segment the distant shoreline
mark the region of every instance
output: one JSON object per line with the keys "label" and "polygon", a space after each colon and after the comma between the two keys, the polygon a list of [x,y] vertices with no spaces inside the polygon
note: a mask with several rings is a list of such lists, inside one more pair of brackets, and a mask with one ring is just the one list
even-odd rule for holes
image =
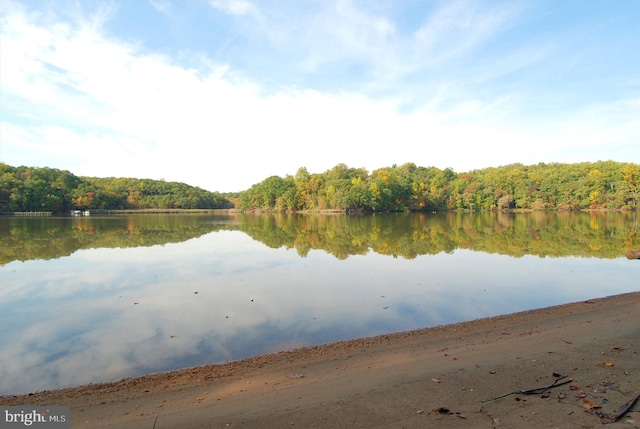
{"label": "distant shoreline", "polygon": [[[208,213],[237,213],[238,209],[230,208],[228,209],[137,209],[115,210],[98,209],[90,210],[90,215],[121,214],[185,214]],[[67,212],[0,212],[0,216],[67,216],[71,217],[71,215]]]}
{"label": "distant shoreline", "polygon": [[[90,210],[91,215],[110,215],[133,214],[172,214],[227,213],[261,215],[262,214],[310,214],[333,215],[365,215],[382,214],[405,213],[445,214],[468,213],[500,213],[507,214],[530,213],[579,213],[583,212],[587,213],[626,212],[640,212],[640,208],[630,208],[625,207],[612,209],[603,208],[572,210],[557,210],[513,209],[491,210],[470,210],[466,209],[439,211],[351,211],[343,209],[325,209],[303,210],[292,211],[286,210],[265,210],[257,209],[249,210],[233,208],[221,209],[128,209],[116,210],[98,209]],[[52,216],[61,217],[72,216],[66,212],[45,212],[31,211],[29,212],[0,212],[0,216],[31,217],[41,217]]]}

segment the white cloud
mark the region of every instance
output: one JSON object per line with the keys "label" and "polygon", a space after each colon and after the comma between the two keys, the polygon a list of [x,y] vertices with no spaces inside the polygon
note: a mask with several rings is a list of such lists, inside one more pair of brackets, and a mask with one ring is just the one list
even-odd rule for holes
{"label": "white cloud", "polygon": [[169,1],[157,0],[148,0],[152,7],[158,11],[159,12],[166,15],[170,15],[171,8],[171,4]]}
{"label": "white cloud", "polygon": [[[95,14],[91,25],[65,21],[54,15],[29,13],[20,5],[9,8],[2,16],[1,89],[4,101],[2,108],[0,160],[10,164],[43,165],[70,170],[78,175],[144,177],[180,181],[212,190],[241,191],[271,175],[293,174],[303,165],[313,172],[321,172],[343,162],[355,167],[376,168],[410,161],[424,166],[451,167],[459,171],[514,162],[580,161],[613,158],[638,162],[639,113],[637,97],[604,102],[536,116],[526,115],[532,95],[517,86],[491,92],[487,87],[500,82],[497,78],[544,61],[550,50],[545,46],[519,46],[483,73],[478,66],[460,75],[433,74],[427,61],[446,62],[459,57],[509,26],[515,9],[485,14],[453,4],[446,6],[425,23],[408,49],[404,45],[393,20],[357,8],[353,3],[339,2],[335,8],[322,11],[311,23],[299,46],[315,47],[306,59],[315,64],[311,68],[352,56],[369,62],[379,77],[370,82],[390,84],[397,80],[399,90],[381,98],[350,90],[327,92],[283,85],[267,87],[253,76],[236,72],[232,65],[219,63],[202,53],[192,54],[190,69],[168,55],[145,51],[140,46],[105,35],[101,23],[111,15],[110,8]],[[428,74],[422,87],[404,86],[399,76],[426,70]],[[431,59],[412,57],[421,43]],[[453,35],[450,55],[440,36]],[[217,7],[249,8],[238,3],[217,3]],[[466,40],[461,34],[467,30],[474,40]],[[327,35],[327,44],[313,37]],[[408,99],[412,109],[404,109]]]}
{"label": "white cloud", "polygon": [[445,6],[436,11],[415,34],[418,49],[423,51],[423,55],[428,64],[436,65],[462,55],[474,48],[485,43],[492,38],[503,32],[515,22],[515,18],[521,11],[521,6],[501,4],[499,8],[481,11],[481,5],[462,1],[447,2]]}
{"label": "white cloud", "polygon": [[235,15],[242,15],[254,13],[258,11],[257,7],[251,2],[247,0],[210,0],[211,6],[228,14]]}

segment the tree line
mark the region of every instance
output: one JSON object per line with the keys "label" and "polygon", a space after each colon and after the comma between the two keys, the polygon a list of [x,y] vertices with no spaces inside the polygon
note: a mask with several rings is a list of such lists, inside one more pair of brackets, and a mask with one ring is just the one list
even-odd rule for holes
{"label": "tree line", "polygon": [[179,182],[168,182],[148,179],[79,177],[65,170],[22,166],[14,167],[0,162],[0,212],[14,212],[37,211],[60,213],[72,210],[90,210],[94,209],[115,210],[138,209],[204,209],[229,208],[233,206],[223,195]]}
{"label": "tree line", "polygon": [[339,164],[323,173],[310,174],[303,166],[293,175],[270,177],[239,194],[239,208],[247,210],[287,211],[320,210],[392,211],[493,211],[513,209],[537,210],[638,209],[638,189],[640,185],[640,164],[601,161],[569,164],[556,163],[528,165],[516,164],[457,173],[449,168],[442,170],[435,167],[423,167],[410,163],[377,169],[370,173],[365,168],[351,168],[344,164]]}
{"label": "tree line", "polygon": [[65,170],[31,167],[12,167],[0,162],[0,212],[44,211],[49,212],[64,212],[69,210],[184,209],[232,208],[236,202],[239,209],[274,211],[352,210],[359,211],[494,211],[514,209],[534,210],[637,209],[640,180],[640,164],[601,161],[570,164],[555,163],[530,165],[516,164],[457,173],[449,168],[423,167],[410,163],[377,169],[370,173],[365,168],[351,168],[344,164],[339,164],[323,173],[310,173],[303,166],[292,176],[272,176],[233,197],[176,182],[168,182],[148,179],[79,177]]}

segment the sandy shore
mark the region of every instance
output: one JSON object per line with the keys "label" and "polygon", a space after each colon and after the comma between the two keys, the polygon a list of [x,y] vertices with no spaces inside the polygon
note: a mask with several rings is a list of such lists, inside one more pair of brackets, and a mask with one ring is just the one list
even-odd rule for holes
{"label": "sandy shore", "polygon": [[[614,423],[615,414],[640,393],[640,292],[434,328],[356,340],[268,355],[222,365],[212,365],[114,382],[19,396],[0,396],[0,405],[71,405],[72,428],[187,428],[279,428],[288,427],[311,428],[522,428],[589,428],[608,423],[608,427],[640,428],[640,399]],[[555,384],[545,392],[532,391]]]}

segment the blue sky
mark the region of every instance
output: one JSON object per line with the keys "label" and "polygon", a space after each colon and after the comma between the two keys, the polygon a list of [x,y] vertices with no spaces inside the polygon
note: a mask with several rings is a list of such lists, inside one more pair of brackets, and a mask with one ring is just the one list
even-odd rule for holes
{"label": "blue sky", "polygon": [[340,163],[369,170],[410,161],[423,166],[450,167],[459,172],[511,163],[568,162],[611,160],[640,163],[640,2],[633,0],[593,1],[482,1],[384,1],[210,0],[18,1],[4,0],[0,15],[0,161],[12,165],[45,166],[69,170],[77,175],[134,177],[172,180],[223,192],[243,190],[269,176],[293,174],[303,165],[311,172],[322,172]]}

